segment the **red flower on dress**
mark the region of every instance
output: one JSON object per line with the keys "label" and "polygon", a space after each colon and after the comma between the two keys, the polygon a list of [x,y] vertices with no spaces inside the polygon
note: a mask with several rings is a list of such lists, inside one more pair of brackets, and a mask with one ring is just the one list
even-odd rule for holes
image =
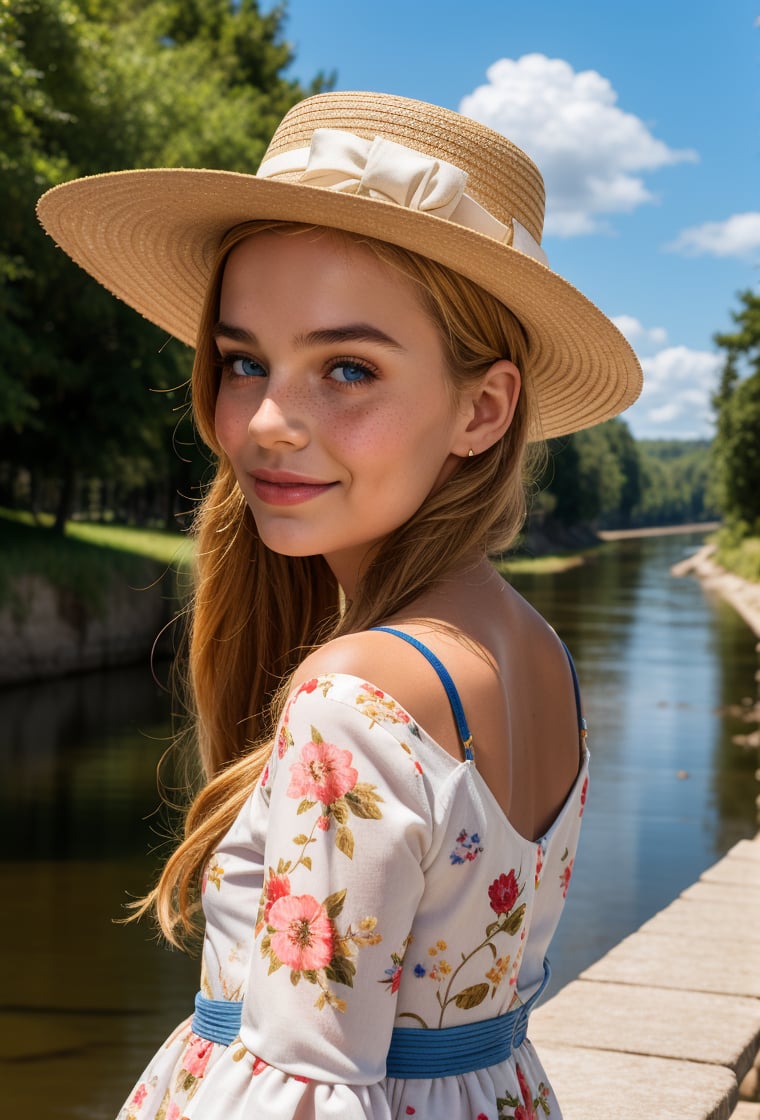
{"label": "red flower on dress", "polygon": [[508,874],[502,873],[488,888],[491,908],[498,914],[508,913],[512,909],[520,892],[513,868]]}
{"label": "red flower on dress", "polygon": [[579,817],[583,816],[587,795],[588,786],[589,780],[587,775],[584,781],[580,796],[580,803],[581,807],[579,813]]}
{"label": "red flower on dress", "polygon": [[524,1104],[517,1107],[514,1114],[514,1120],[537,1120],[537,1115],[534,1107],[530,1089],[523,1073],[518,1063],[516,1066],[516,1072],[519,1085]]}
{"label": "red flower on dress", "polygon": [[299,896],[287,895],[274,902],[269,912],[268,923],[274,930],[271,936],[271,950],[280,961],[294,971],[317,970],[329,964],[333,954],[333,931],[332,924],[324,907],[312,896],[307,894]]}
{"label": "red flower on dress", "polygon": [[560,881],[562,888],[562,892],[563,898],[566,898],[572,875],[574,860],[571,859],[567,866],[563,870],[560,875]]}
{"label": "red flower on dress", "polygon": [[272,874],[267,880],[264,887],[265,895],[265,902],[263,914],[264,919],[267,920],[273,905],[279,899],[289,895],[291,890],[290,881],[288,875],[282,875]]}
{"label": "red flower on dress", "polygon": [[144,1102],[147,1096],[147,1088],[144,1082],[140,1084],[135,1091],[130,1103],[134,1105],[139,1109]]}
{"label": "red flower on dress", "polygon": [[294,700],[303,693],[311,694],[317,688],[319,683],[317,678],[313,678],[308,681],[301,684],[295,693]]}
{"label": "red flower on dress", "polygon": [[213,1050],[214,1043],[203,1038],[196,1036],[187,1049],[183,1058],[182,1067],[186,1072],[197,1078],[202,1078]]}
{"label": "red flower on dress", "polygon": [[306,744],[301,751],[300,759],[290,767],[291,778],[287,793],[291,798],[306,798],[329,806],[355,787],[358,779],[358,771],[351,766],[352,756],[350,752],[325,741],[312,742]]}

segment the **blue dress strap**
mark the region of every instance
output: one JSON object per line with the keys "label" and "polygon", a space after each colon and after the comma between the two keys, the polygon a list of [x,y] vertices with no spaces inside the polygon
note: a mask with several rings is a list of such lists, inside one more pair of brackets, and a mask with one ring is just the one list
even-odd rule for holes
{"label": "blue dress strap", "polygon": [[585,739],[587,724],[583,715],[580,688],[579,681],[573,659],[566,644],[562,642],[563,647],[567,656],[572,676],[579,729],[582,739]]}
{"label": "blue dress strap", "polygon": [[449,672],[439,658],[426,646],[416,638],[398,629],[382,626],[378,626],[371,629],[395,635],[414,647],[426,658],[438,675],[445,690],[453,712],[466,761],[474,761],[472,736],[467,723],[459,694]]}

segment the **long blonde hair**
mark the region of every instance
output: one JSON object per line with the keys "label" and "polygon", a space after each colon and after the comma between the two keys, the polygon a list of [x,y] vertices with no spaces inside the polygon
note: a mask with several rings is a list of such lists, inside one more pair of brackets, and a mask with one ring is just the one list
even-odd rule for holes
{"label": "long blonde hair", "polygon": [[452,477],[426,500],[411,518],[388,536],[361,576],[354,599],[341,609],[339,587],[323,557],[290,557],[272,553],[259,540],[253,518],[214,432],[214,414],[220,374],[212,330],[218,318],[220,288],[225,262],[232,248],[246,238],[268,229],[295,236],[315,227],[259,220],[235,228],[223,239],[214,265],[200,325],[193,375],[193,408],[200,435],[218,458],[217,472],[194,520],[197,539],[196,579],[189,637],[189,687],[196,738],[206,782],[186,814],[184,839],[166,863],[156,888],[136,907],[136,917],[153,907],[164,935],[174,944],[197,931],[198,887],[206,863],[239,812],[264,767],[293,673],[308,652],[331,638],[372,627],[409,604],[479,548],[492,555],[512,545],[525,517],[525,471],[531,404],[528,343],[522,326],[504,305],[471,282],[428,259],[386,243],[331,230],[324,235],[361,244],[415,283],[422,306],[441,333],[454,396],[481,378],[494,360],[509,358],[526,374],[515,417],[503,438],[483,454],[463,461]]}

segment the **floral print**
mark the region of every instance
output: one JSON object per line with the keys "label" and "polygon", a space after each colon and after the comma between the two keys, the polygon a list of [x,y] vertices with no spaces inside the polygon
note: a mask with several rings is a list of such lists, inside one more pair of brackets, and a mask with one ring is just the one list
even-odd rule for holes
{"label": "floral print", "polygon": [[272,904],[267,924],[270,935],[269,944],[261,946],[264,951],[269,950],[273,963],[270,968],[285,964],[295,972],[324,968],[331,960],[333,953],[333,926],[324,907],[309,895],[282,897]]}
{"label": "floral print", "polygon": [[382,936],[376,932],[377,918],[363,918],[356,931],[349,925],[341,935],[334,921],[342,912],[346,894],[344,889],[320,903],[311,895],[283,895],[272,904],[266,919],[266,936],[261,940],[260,950],[262,957],[269,957],[269,975],[284,965],[291,969],[291,981],[295,986],[302,979],[321,988],[314,1006],[321,1010],[328,1005],[339,1011],[346,1011],[346,1000],[335,996],[330,982],[352,987],[357,965],[353,961],[354,948],[378,943]]}
{"label": "floral print", "polygon": [[573,871],[574,860],[570,859],[569,861],[560,873],[560,881],[563,899],[566,898],[570,883]]}
{"label": "floral print", "polygon": [[358,771],[351,766],[352,754],[327,742],[315,730],[314,740],[303,747],[299,760],[290,767],[291,778],[287,793],[288,797],[303,798],[329,806],[355,787],[358,777]]}
{"label": "floral print", "polygon": [[449,857],[452,865],[464,864],[466,862],[473,862],[476,858],[484,849],[480,841],[480,835],[476,832],[470,834],[463,828],[457,836],[455,847],[451,852]]}
{"label": "floral print", "polygon": [[[525,888],[519,884],[514,868],[507,873],[503,873],[489,885],[487,892],[491,909],[497,914],[497,920],[489,923],[485,930],[485,937],[469,952],[462,952],[460,960],[454,968],[448,960],[438,956],[449,948],[447,942],[441,939],[428,949],[428,957],[437,959],[427,967],[420,962],[415,965],[414,976],[421,979],[426,976],[437,984],[436,998],[440,1012],[437,1022],[433,1026],[442,1028],[447,1010],[453,1005],[461,1009],[471,1009],[480,1005],[490,993],[492,999],[508,970],[511,954],[499,956],[495,944],[497,937],[502,944],[502,935],[512,938],[519,932],[526,913],[525,902],[515,909],[515,904]],[[457,979],[465,966],[482,950],[489,950],[494,964],[485,974],[486,983],[480,982],[456,990]],[[402,1011],[400,1017],[412,1018],[426,1028],[432,1026],[418,1013]]]}
{"label": "floral print", "polygon": [[299,834],[292,841],[303,849],[295,864],[286,864],[289,871],[301,864],[311,869],[311,857],[304,854],[307,846],[313,843],[315,830],[326,832],[330,829],[333,819],[338,825],[335,838],[336,845],[349,859],[353,858],[355,840],[352,830],[348,826],[349,814],[364,819],[383,819],[379,805],[383,800],[373,784],[358,781],[358,772],[352,765],[352,755],[350,751],[326,742],[317,728],[311,726],[311,740],[302,748],[299,758],[290,768],[290,781],[286,796],[300,800],[297,811],[298,815],[307,813],[319,804],[320,812],[313,825],[311,835]]}
{"label": "floral print", "polygon": [[222,878],[224,875],[224,869],[219,863],[214,854],[210,859],[202,880],[202,893],[205,893],[208,883],[212,883],[218,891],[221,889]]}
{"label": "floral print", "polygon": [[356,703],[358,710],[370,720],[370,728],[379,722],[386,721],[408,725],[412,734],[419,735],[418,729],[407,712],[399,706],[381,690],[365,681],[356,697]]}
{"label": "floral print", "polygon": [[543,865],[544,855],[544,843],[541,839],[536,846],[536,855],[535,880],[535,888],[538,889],[541,879],[541,873]]}
{"label": "floral print", "polygon": [[540,1081],[535,1096],[532,1094],[524,1073],[518,1062],[516,1068],[516,1075],[522,1102],[517,1096],[507,1093],[497,1100],[498,1120],[539,1120],[539,1109],[544,1117],[549,1117],[551,1113],[549,1102],[550,1091],[545,1082]]}
{"label": "floral print", "polygon": [[[423,1079],[386,1083],[376,1041],[395,1025],[434,1029],[490,1019],[520,1005],[538,985],[546,943],[556,923],[570,879],[587,787],[583,773],[556,822],[540,842],[527,842],[496,812],[475,766],[464,767],[434,744],[392,697],[363,679],[337,675],[304,681],[288,700],[269,761],[248,803],[210,859],[203,879],[203,906],[207,921],[201,989],[208,999],[246,1000],[241,1034],[228,1046],[193,1034],[190,1018],[179,1027],[146,1070],[119,1115],[119,1120],[226,1120],[228,1114],[257,1116],[267,1109],[287,1120],[303,1115],[391,1115],[393,1120],[428,1115],[431,1091],[444,1114],[486,1120],[560,1120],[555,1101],[533,1048],[519,1046],[509,1059],[473,1074],[452,1076],[451,1110],[446,1107],[445,1089]],[[303,1038],[308,1068],[293,1067],[293,1031]]]}

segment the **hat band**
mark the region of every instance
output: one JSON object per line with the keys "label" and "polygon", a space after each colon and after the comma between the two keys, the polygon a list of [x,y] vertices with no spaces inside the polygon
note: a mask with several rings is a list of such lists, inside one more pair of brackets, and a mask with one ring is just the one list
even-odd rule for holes
{"label": "hat band", "polygon": [[331,129],[315,129],[309,147],[289,150],[263,161],[256,177],[270,178],[300,172],[301,183],[338,192],[369,197],[433,215],[486,235],[546,265],[548,261],[542,248],[525,227],[513,218],[505,225],[466,193],[467,172],[451,164],[381,137],[368,140],[343,130]]}

